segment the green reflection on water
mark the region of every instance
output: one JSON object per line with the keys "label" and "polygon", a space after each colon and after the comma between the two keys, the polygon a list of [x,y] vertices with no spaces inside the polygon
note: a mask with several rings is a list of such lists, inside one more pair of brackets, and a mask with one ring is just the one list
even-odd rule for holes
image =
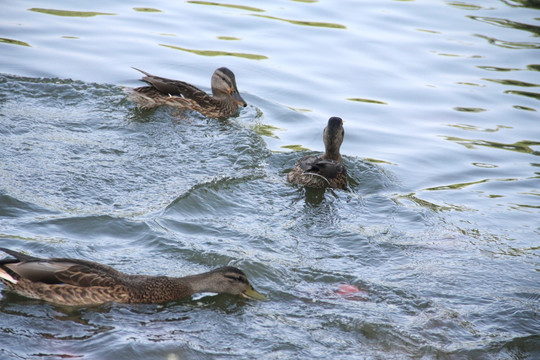
{"label": "green reflection on water", "polygon": [[475,84],[477,83],[463,82],[457,82],[455,83],[459,85],[476,86],[481,87],[485,87],[485,85]]}
{"label": "green reflection on water", "polygon": [[502,125],[497,125],[496,128],[491,128],[481,127],[473,125],[467,124],[447,124],[447,126],[458,128],[464,130],[474,131],[485,132],[491,133],[499,131],[501,129],[511,129],[513,128],[508,126]]}
{"label": "green reflection on water", "polygon": [[197,55],[206,56],[233,56],[237,57],[250,59],[255,60],[261,60],[268,59],[268,57],[262,55],[243,53],[238,53],[221,51],[207,50],[200,50],[190,49],[164,44],[159,44],[159,46],[167,47],[172,49],[179,50],[192,53]]}
{"label": "green reflection on water", "polygon": [[258,135],[263,136],[279,139],[279,137],[274,133],[277,131],[282,130],[284,130],[277,127],[271,125],[263,124],[257,124],[252,127],[252,128]]}
{"label": "green reflection on water", "polygon": [[423,29],[417,28],[419,29],[414,29],[417,31],[429,33],[434,34],[440,34],[441,32],[433,30]]}
{"label": "green reflection on water", "polygon": [[16,45],[31,47],[32,46],[27,43],[22,41],[5,38],[0,38],[0,43],[4,43]]}
{"label": "green reflection on water", "polygon": [[371,99],[357,98],[347,98],[346,100],[358,102],[369,103],[374,104],[378,104],[387,105],[387,103],[385,102]]}
{"label": "green reflection on water", "polygon": [[463,9],[470,10],[479,10],[483,9],[483,7],[462,2],[456,1],[447,2],[448,5]]}
{"label": "green reflection on water", "polygon": [[502,27],[528,31],[532,33],[537,36],[540,35],[540,29],[539,27],[513,21],[505,19],[489,17],[473,16],[468,16],[468,18],[482,22]]}
{"label": "green reflection on water", "polygon": [[416,193],[411,193],[409,194],[399,195],[392,199],[396,204],[401,205],[402,200],[408,200],[421,207],[429,209],[436,212],[441,211],[448,211],[452,210],[463,211],[464,208],[456,206],[442,206],[422,199],[417,196]]}
{"label": "green reflection on water", "polygon": [[219,6],[223,7],[232,8],[250,11],[259,12],[263,12],[266,11],[258,8],[240,5],[226,4],[213,2],[203,1],[187,1],[187,3],[204,5]]}
{"label": "green reflection on water", "polygon": [[290,106],[282,105],[285,106],[289,109],[296,112],[312,112],[312,110],[311,109],[299,108],[295,108]]}
{"label": "green reflection on water", "polygon": [[283,145],[279,147],[289,149],[291,150],[296,151],[310,151],[310,149],[306,148],[301,145],[295,144],[297,145]]}
{"label": "green reflection on water", "polygon": [[59,16],[72,17],[91,17],[99,15],[118,15],[114,13],[89,12],[77,11],[60,10],[54,9],[34,8],[28,9],[30,11],[47,14]]}
{"label": "green reflection on water", "polygon": [[517,95],[519,95],[528,97],[540,100],[540,94],[538,93],[522,91],[514,90],[508,90],[503,93]]}
{"label": "green reflection on water", "polygon": [[[490,179],[483,179],[478,181],[468,182],[453,184],[439,186],[427,188],[423,190],[431,191],[448,190],[453,190],[462,189],[467,187],[473,185],[481,184],[490,181]],[[518,179],[504,179],[501,181],[513,181]]]}
{"label": "green reflection on water", "polygon": [[162,12],[161,10],[153,8],[139,7],[134,8],[132,9],[138,12]]}
{"label": "green reflection on water", "polygon": [[326,28],[345,29],[346,29],[346,26],[340,24],[330,23],[321,22],[301,21],[281,18],[265,15],[256,14],[252,14],[250,15],[254,16],[275,20],[282,21],[297,25],[306,26],[322,27]]}
{"label": "green reflection on water", "polygon": [[484,163],[478,162],[473,162],[472,165],[481,168],[487,168],[489,169],[496,168],[499,166],[495,164]]}
{"label": "green reflection on water", "polygon": [[432,51],[432,53],[434,53],[440,56],[453,57],[462,57],[462,55],[446,53],[436,52],[437,51]]}
{"label": "green reflection on water", "polygon": [[457,54],[445,53],[434,51],[430,51],[440,56],[451,57],[459,57],[468,58],[479,59],[484,57],[480,55],[463,55]]}
{"label": "green reflection on water", "polygon": [[540,86],[539,84],[536,84],[519,81],[515,80],[505,79],[493,79],[483,78],[482,80],[498,83],[504,85],[514,86],[529,87],[536,87]]}
{"label": "green reflection on water", "polygon": [[70,39],[80,39],[79,37],[73,36],[61,36],[61,38]]}
{"label": "green reflection on water", "polygon": [[536,112],[537,110],[533,108],[517,105],[515,105],[512,107],[519,110],[532,111]]}
{"label": "green reflection on water", "polygon": [[505,41],[479,34],[475,34],[474,36],[487,40],[491,44],[504,48],[513,49],[540,49],[540,44],[532,42],[523,42]]}
{"label": "green reflection on water", "polygon": [[477,66],[478,68],[489,71],[507,72],[512,71],[519,71],[522,69],[516,68],[506,68],[491,66]]}
{"label": "green reflection on water", "polygon": [[534,141],[525,140],[516,142],[512,144],[508,144],[496,142],[487,141],[483,140],[477,140],[467,139],[455,137],[444,137],[446,140],[454,142],[464,146],[469,149],[473,149],[477,146],[481,146],[493,148],[513,151],[521,153],[525,153],[540,156],[540,151],[536,151],[531,148],[531,146],[539,146],[540,142]]}
{"label": "green reflection on water", "polygon": [[241,38],[226,36],[218,36],[217,38],[221,40],[228,40],[232,41],[237,40],[241,40]]}
{"label": "green reflection on water", "polygon": [[468,112],[477,113],[487,111],[487,110],[482,108],[464,107],[454,107],[454,110],[462,112]]}
{"label": "green reflection on water", "polygon": [[392,165],[396,166],[397,164],[384,160],[377,159],[373,158],[363,158],[363,160],[372,163],[376,163]]}

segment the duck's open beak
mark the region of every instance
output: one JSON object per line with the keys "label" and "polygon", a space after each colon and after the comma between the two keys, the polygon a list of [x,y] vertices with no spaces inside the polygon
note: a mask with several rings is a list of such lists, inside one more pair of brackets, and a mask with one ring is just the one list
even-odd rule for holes
{"label": "duck's open beak", "polygon": [[244,107],[248,105],[247,104],[243,98],[241,96],[237,90],[233,90],[230,94],[235,102],[239,105]]}
{"label": "duck's open beak", "polygon": [[242,297],[250,299],[261,300],[265,300],[266,298],[267,297],[258,292],[250,285],[248,289],[241,293],[240,294]]}

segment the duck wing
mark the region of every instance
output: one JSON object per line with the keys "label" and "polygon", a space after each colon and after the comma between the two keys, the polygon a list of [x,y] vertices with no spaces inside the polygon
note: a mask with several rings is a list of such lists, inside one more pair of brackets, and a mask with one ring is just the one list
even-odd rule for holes
{"label": "duck wing", "polygon": [[308,172],[312,170],[313,168],[313,164],[315,164],[320,158],[319,156],[311,155],[301,158],[297,164],[297,166],[301,168],[304,172]]}
{"label": "duck wing", "polygon": [[312,164],[311,172],[315,172],[328,179],[332,179],[337,177],[337,176],[345,171],[345,169],[341,163],[331,160],[322,160],[322,159]]}
{"label": "duck wing", "polygon": [[314,173],[322,176],[328,179],[336,178],[340,174],[345,172],[345,169],[342,163],[333,160],[329,160],[323,159],[320,156],[307,156],[303,158],[299,161],[298,166],[305,172],[310,173]]}
{"label": "duck wing", "polygon": [[0,248],[1,250],[16,258],[0,260],[0,268],[5,271],[11,277],[13,281],[4,277],[8,282],[16,282],[20,279],[24,279],[34,282],[50,284],[66,284],[83,287],[99,286],[106,287],[110,287],[119,284],[118,278],[121,273],[108,266],[84,260],[62,258],[48,259],[41,259],[22,254],[8,249]]}
{"label": "duck wing", "polygon": [[206,101],[207,103],[210,99],[214,100],[207,93],[196,87],[188,83],[182,81],[169,79],[153,75],[139,69],[135,68],[134,69],[141,72],[146,75],[140,80],[148,84],[164,95],[176,96],[193,100],[200,104]]}

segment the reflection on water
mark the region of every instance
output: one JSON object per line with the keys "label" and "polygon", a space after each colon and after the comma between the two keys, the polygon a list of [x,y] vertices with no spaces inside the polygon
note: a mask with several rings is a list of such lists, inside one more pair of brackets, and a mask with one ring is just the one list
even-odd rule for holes
{"label": "reflection on water", "polygon": [[508,68],[492,66],[486,66],[480,65],[482,66],[477,66],[478,68],[489,71],[505,72],[516,71],[520,71],[523,69],[515,68]]}
{"label": "reflection on water", "polygon": [[[531,1],[474,2],[470,1],[288,1],[251,3],[243,1],[156,1],[148,4],[101,2],[88,9],[97,12],[33,9],[14,1],[3,7],[5,20],[0,25],[0,119],[0,245],[40,256],[74,257],[98,261],[130,273],[186,275],[225,265],[238,265],[270,300],[255,303],[225,296],[210,296],[174,303],[146,306],[114,305],[73,309],[60,308],[1,291],[0,304],[0,357],[16,358],[70,357],[127,359],[158,358],[267,358],[352,359],[453,358],[539,358],[538,271],[540,144],[538,121],[538,20]],[[241,75],[248,106],[229,119],[207,119],[203,115],[162,108],[142,112],[126,99],[122,87],[137,87],[130,65],[158,68],[196,84],[207,83],[209,71],[228,65]],[[351,191],[314,191],[287,184],[285,175],[306,151],[321,150],[321,130],[330,115],[348,119],[343,151]],[[368,292],[359,302],[336,295],[336,284],[349,284]],[[66,4],[54,0],[46,5],[55,10]]]}
{"label": "reflection on water", "polygon": [[261,17],[263,18],[281,21],[296,25],[306,26],[321,27],[325,28],[342,29],[346,29],[346,26],[339,24],[333,23],[319,22],[307,21],[303,21],[288,19],[280,18],[266,15],[254,14],[250,14],[253,16]]}
{"label": "reflection on water", "polygon": [[[393,200],[397,203],[401,205],[407,205],[407,201],[409,201],[420,207],[428,209],[435,212],[458,211],[463,211],[467,210],[464,207],[447,205],[439,205],[428,201],[421,198],[415,193],[411,193],[409,194],[404,194],[394,197]],[[429,188],[425,190],[430,190]]]}
{"label": "reflection on water", "polygon": [[5,43],[15,45],[17,45],[30,47],[32,46],[27,43],[22,41],[12,39],[4,38],[0,38],[0,43]]}
{"label": "reflection on water", "polygon": [[217,6],[229,8],[258,12],[264,12],[265,10],[253,7],[248,6],[238,5],[229,4],[212,2],[204,1],[187,1],[187,3],[204,5]]}
{"label": "reflection on water", "polygon": [[137,7],[132,9],[138,12],[147,12],[149,13],[162,12],[161,10],[153,8],[144,7]]}
{"label": "reflection on water", "polygon": [[[507,94],[518,95],[533,98],[539,100],[540,100],[540,93],[531,92],[515,90],[507,90],[503,92]],[[525,108],[528,109],[534,110],[535,109],[529,108]]]}
{"label": "reflection on water", "polygon": [[533,42],[523,42],[507,41],[498,39],[484,35],[476,34],[477,37],[487,40],[490,44],[510,49],[540,49],[540,44]]}
{"label": "reflection on water", "polygon": [[222,51],[208,50],[199,50],[183,48],[182,47],[164,44],[158,44],[161,46],[173,49],[192,53],[197,55],[214,57],[212,56],[232,56],[236,57],[249,59],[254,60],[262,60],[269,58],[263,55],[242,53]]}
{"label": "reflection on water", "polygon": [[492,133],[497,132],[501,129],[511,129],[512,127],[502,125],[498,125],[494,128],[488,128],[480,127],[475,125],[467,124],[448,124],[448,126],[453,127],[460,129],[472,131],[485,132]]}
{"label": "reflection on water", "polygon": [[501,0],[503,3],[509,6],[514,7],[525,7],[533,9],[540,9],[540,5],[537,0],[515,0],[511,1],[505,0]]}
{"label": "reflection on water", "polygon": [[217,38],[221,40],[225,40],[232,41],[241,40],[241,38],[234,37],[228,36],[218,36]]}
{"label": "reflection on water", "polygon": [[470,149],[474,149],[476,146],[480,146],[492,148],[497,149],[508,150],[523,153],[534,155],[540,155],[540,151],[536,151],[531,148],[531,146],[536,146],[540,145],[540,142],[524,140],[509,144],[477,139],[469,139],[444,136],[446,140],[454,142],[464,146]]}
{"label": "reflection on water", "polygon": [[454,7],[460,8],[466,10],[489,10],[493,8],[490,8],[482,7],[482,6],[459,1],[447,1],[447,4]]}
{"label": "reflection on water", "polygon": [[284,130],[271,125],[265,124],[258,124],[251,126],[251,129],[261,136],[269,137],[277,139],[279,139],[279,138],[276,134],[277,131],[282,131]]}
{"label": "reflection on water", "polygon": [[454,110],[462,112],[478,113],[483,112],[488,110],[486,109],[478,108],[466,107],[454,107]]}
{"label": "reflection on water", "polygon": [[347,100],[352,101],[365,103],[376,104],[387,105],[387,103],[382,101],[370,99],[358,98],[347,98]]}
{"label": "reflection on water", "polygon": [[514,86],[531,87],[539,87],[540,85],[540,84],[535,84],[516,80],[506,79],[495,79],[483,78],[482,80],[498,83],[504,85]]}
{"label": "reflection on water", "polygon": [[296,145],[282,145],[281,148],[287,149],[295,151],[309,151],[311,150],[307,148],[302,146],[303,145],[294,144]]}
{"label": "reflection on water", "polygon": [[112,13],[95,12],[83,11],[74,11],[62,10],[52,9],[36,8],[27,9],[30,11],[46,14],[59,16],[70,17],[92,17],[100,15],[116,15],[118,14]]}
{"label": "reflection on water", "polygon": [[520,110],[530,111],[534,112],[538,111],[536,109],[524,106],[518,105],[513,105],[513,108]]}
{"label": "reflection on water", "polygon": [[522,23],[512,21],[507,19],[476,16],[467,16],[471,19],[502,27],[518,29],[519,30],[524,30],[532,33],[537,36],[540,35],[540,27]]}

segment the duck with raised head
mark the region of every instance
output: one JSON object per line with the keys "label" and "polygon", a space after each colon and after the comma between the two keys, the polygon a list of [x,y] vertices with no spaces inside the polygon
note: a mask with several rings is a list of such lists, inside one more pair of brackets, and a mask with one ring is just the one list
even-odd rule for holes
{"label": "duck with raised head", "polygon": [[248,106],[240,94],[237,87],[234,73],[226,67],[222,67],[215,70],[212,76],[211,81],[212,97],[200,89],[188,83],[182,81],[169,79],[153,75],[139,69],[133,68],[145,75],[141,80],[149,85],[130,90],[130,99],[136,102],[140,108],[147,109],[163,105],[170,105],[185,110],[191,110],[196,111],[210,118],[229,117],[237,113],[239,106]]}
{"label": "duck with raised head", "polygon": [[55,304],[76,306],[101,304],[109,302],[128,303],[160,303],[178,300],[188,297],[195,293],[208,292],[233,294],[246,298],[262,300],[265,296],[256,291],[250,284],[245,274],[239,269],[229,266],[219,268],[205,273],[182,277],[131,275],[118,271],[109,266],[81,259],[59,258],[43,259],[30,256],[8,249],[0,248],[4,252],[13,257],[0,260],[0,280],[12,291],[26,297],[47,301]]}
{"label": "duck with raised head", "polygon": [[287,181],[291,183],[302,185],[313,188],[324,188],[329,187],[347,190],[347,173],[342,161],[342,157],[340,153],[340,147],[344,138],[344,131],[342,118],[336,117],[331,117],[328,121],[328,123],[323,132],[323,139],[325,146],[325,152],[321,155],[311,155],[301,158],[294,169],[287,174]]}

